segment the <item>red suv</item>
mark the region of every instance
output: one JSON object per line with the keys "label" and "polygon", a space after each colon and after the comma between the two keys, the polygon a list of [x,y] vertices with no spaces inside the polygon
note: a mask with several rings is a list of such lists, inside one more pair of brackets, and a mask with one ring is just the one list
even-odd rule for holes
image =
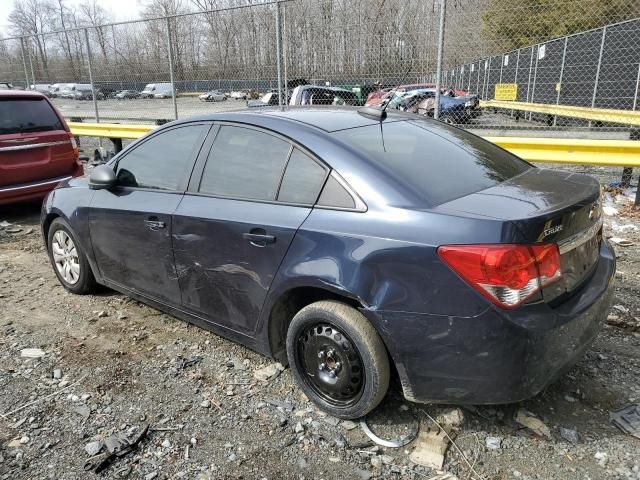
{"label": "red suv", "polygon": [[26,200],[42,198],[61,181],[83,175],[83,168],[79,158],[77,144],[62,116],[44,95],[37,92],[13,90],[0,91],[0,205]]}

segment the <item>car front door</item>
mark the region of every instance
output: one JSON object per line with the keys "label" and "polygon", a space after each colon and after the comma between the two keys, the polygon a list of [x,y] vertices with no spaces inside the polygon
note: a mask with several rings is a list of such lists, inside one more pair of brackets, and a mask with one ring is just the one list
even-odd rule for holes
{"label": "car front door", "polygon": [[88,217],[91,240],[96,261],[102,277],[109,283],[163,303],[180,305],[180,291],[176,275],[171,240],[171,217],[180,203],[197,155],[210,127],[209,123],[195,123],[160,131],[123,154],[114,165],[117,178],[117,186],[110,190],[97,190],[92,200]]}
{"label": "car front door", "polygon": [[267,132],[248,127],[225,124],[211,130],[210,136],[215,138],[211,149],[203,148],[187,192],[174,215],[173,224],[174,253],[184,308],[197,316],[244,334],[252,334],[271,283],[297,230],[310,212],[328,173],[327,168],[287,140]]}

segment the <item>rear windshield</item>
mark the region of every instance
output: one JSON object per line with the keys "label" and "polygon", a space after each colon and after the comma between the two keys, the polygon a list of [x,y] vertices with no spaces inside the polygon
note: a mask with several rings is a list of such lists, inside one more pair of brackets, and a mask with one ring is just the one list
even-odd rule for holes
{"label": "rear windshield", "polygon": [[531,165],[487,141],[459,129],[445,127],[432,122],[426,123],[420,120],[385,122],[378,124],[338,131],[332,135],[363,152],[383,170],[385,175],[397,181],[433,206],[488,188],[511,178],[529,169]]}
{"label": "rear windshield", "polygon": [[0,134],[8,134],[60,130],[64,130],[62,123],[47,101],[39,98],[32,99],[0,99]]}

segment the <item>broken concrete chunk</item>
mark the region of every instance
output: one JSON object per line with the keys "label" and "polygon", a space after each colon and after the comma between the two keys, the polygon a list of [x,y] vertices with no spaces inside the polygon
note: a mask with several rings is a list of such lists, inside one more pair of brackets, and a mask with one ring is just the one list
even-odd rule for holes
{"label": "broken concrete chunk", "polygon": [[449,439],[441,429],[436,430],[431,429],[420,431],[416,442],[416,446],[410,456],[410,460],[414,463],[437,470],[441,470],[444,464],[445,454],[449,444]]}
{"label": "broken concrete chunk", "polygon": [[493,450],[497,450],[501,449],[502,439],[499,437],[488,436],[485,440],[486,446],[488,449]]}
{"label": "broken concrete chunk", "polygon": [[22,349],[21,352],[20,356],[24,358],[41,358],[45,356],[45,352],[41,349],[37,348],[25,348],[27,349]]}
{"label": "broken concrete chunk", "polygon": [[542,421],[537,418],[531,413],[523,409],[519,409],[514,419],[518,423],[523,426],[528,428],[538,435],[548,437],[546,438],[551,438],[551,433],[549,429]]}
{"label": "broken concrete chunk", "polygon": [[274,363],[262,368],[255,370],[253,374],[254,378],[263,381],[267,381],[277,377],[283,370],[284,372],[284,367],[279,363]]}
{"label": "broken concrete chunk", "polygon": [[99,441],[93,441],[85,445],[85,450],[88,455],[93,456],[97,455],[102,449],[104,444],[101,440],[97,440]]}

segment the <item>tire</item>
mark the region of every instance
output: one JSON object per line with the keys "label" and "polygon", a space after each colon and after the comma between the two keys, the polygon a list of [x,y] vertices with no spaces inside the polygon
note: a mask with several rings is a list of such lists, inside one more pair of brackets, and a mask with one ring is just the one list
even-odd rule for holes
{"label": "tire", "polygon": [[[66,221],[61,218],[55,218],[50,226],[47,238],[47,246],[49,258],[55,273],[63,287],[70,292],[77,294],[86,294],[95,290],[96,286],[96,281],[84,252],[71,228]],[[54,247],[58,253],[63,243],[66,249],[62,251],[62,256],[69,260],[69,263],[77,267],[77,274],[73,275],[76,271],[71,265],[65,274],[65,268],[55,261],[61,258],[54,251]],[[75,248],[76,257],[74,260],[73,251],[68,247],[71,245]],[[68,238],[71,244],[64,242],[64,238]]]}
{"label": "tire", "polygon": [[358,310],[338,301],[329,300],[316,302],[305,307],[296,314],[289,327],[286,342],[288,359],[294,376],[299,385],[308,398],[324,411],[336,417],[346,419],[354,419],[362,417],[379,405],[388,390],[390,375],[389,359],[384,344],[374,328]]}

